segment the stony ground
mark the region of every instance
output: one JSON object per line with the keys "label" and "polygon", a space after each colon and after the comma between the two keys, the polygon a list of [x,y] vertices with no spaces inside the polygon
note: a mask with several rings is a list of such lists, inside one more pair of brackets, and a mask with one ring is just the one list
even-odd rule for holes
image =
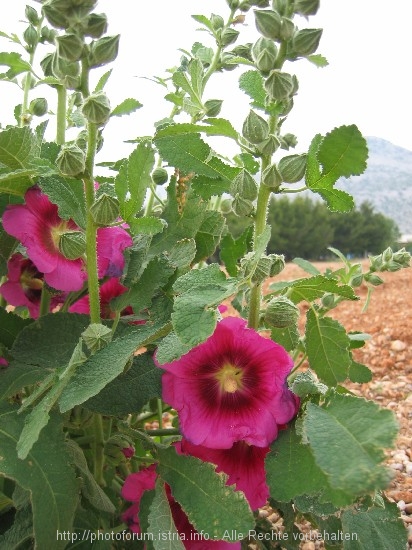
{"label": "stony ground", "polygon": [[[385,283],[374,290],[367,312],[362,312],[366,297],[366,287],[362,286],[356,290],[361,299],[356,302],[343,302],[331,314],[342,323],[346,330],[360,330],[369,334],[371,338],[362,349],[355,350],[354,356],[356,360],[368,366],[373,372],[373,380],[366,384],[351,385],[350,389],[358,395],[374,400],[382,406],[395,412],[399,422],[400,429],[395,448],[388,451],[387,463],[394,472],[393,481],[386,491],[386,496],[397,503],[409,532],[409,545],[412,549],[412,314],[412,268],[393,273],[382,273]],[[293,279],[307,275],[302,269],[293,264],[288,264],[281,275],[283,280]],[[331,262],[315,264],[322,273],[328,267],[335,269],[339,264]],[[322,546],[309,541],[301,547],[305,550],[314,550]]]}

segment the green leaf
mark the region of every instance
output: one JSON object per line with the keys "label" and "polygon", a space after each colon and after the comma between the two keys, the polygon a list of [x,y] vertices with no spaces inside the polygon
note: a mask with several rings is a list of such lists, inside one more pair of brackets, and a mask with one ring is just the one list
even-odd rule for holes
{"label": "green leaf", "polygon": [[196,21],[199,23],[201,23],[203,25],[213,33],[214,30],[212,25],[210,21],[206,16],[202,15],[192,15],[191,17]]}
{"label": "green leaf", "polygon": [[2,535],[0,533],[0,547],[4,550],[18,550],[26,547],[23,545],[29,543],[33,536],[33,531],[32,510],[30,505],[27,505],[17,510],[15,516],[13,525]]}
{"label": "green leaf", "polygon": [[90,471],[82,449],[73,439],[68,439],[66,442],[66,448],[72,463],[76,469],[82,482],[81,489],[82,494],[96,509],[109,514],[114,514],[116,510],[114,505],[103,490],[98,484]]}
{"label": "green leaf", "polygon": [[110,70],[103,74],[102,76],[99,80],[94,92],[98,92],[103,90],[112,73],[112,69],[110,69]]}
{"label": "green leaf", "polygon": [[299,396],[300,398],[304,398],[309,395],[323,395],[328,391],[328,387],[318,381],[310,370],[306,370],[306,371],[298,373],[292,384],[291,388],[292,392]]}
{"label": "green leaf", "polygon": [[330,386],[335,386],[347,378],[351,360],[349,352],[350,342],[345,330],[339,322],[329,317],[320,317],[312,310],[308,310],[307,317],[305,340],[306,340],[306,349],[310,366],[316,373],[321,380]]}
{"label": "green leaf", "polygon": [[237,276],[239,269],[239,261],[246,253],[249,247],[252,234],[251,233],[251,228],[247,228],[237,239],[234,239],[231,234],[228,234],[223,237],[220,243],[220,258],[225,265],[226,269],[230,276],[235,277]]}
{"label": "green leaf", "polygon": [[372,507],[367,510],[348,509],[343,512],[342,519],[343,534],[347,537],[343,543],[344,550],[376,550],[401,549],[406,548],[408,535],[404,525],[399,515],[399,509],[395,503],[385,501],[385,508],[377,507]]}
{"label": "green leaf", "polygon": [[140,143],[125,162],[121,166],[118,174],[115,179],[115,188],[120,204],[120,210],[122,218],[126,221],[133,218],[135,214],[139,212],[142,207],[148,186],[151,184],[151,174],[154,164],[154,151],[150,142],[145,141]]}
{"label": "green leaf", "polygon": [[310,262],[302,258],[294,258],[292,261],[302,269],[311,275],[314,276],[320,275],[322,273]]}
{"label": "green leaf", "polygon": [[[319,495],[320,502],[332,502],[338,506],[348,505],[354,499],[342,492],[331,489],[327,476],[317,464],[309,446],[303,444],[293,427],[280,432],[277,438],[271,446],[271,452],[267,455],[265,463],[266,464],[267,480],[271,497],[282,502],[288,502],[301,495]],[[330,443],[329,437],[324,438]]]}
{"label": "green leaf", "polygon": [[[315,136],[308,153],[306,176],[306,184],[309,189],[323,197],[331,211],[346,212],[352,209],[354,205],[352,197],[346,193],[333,187],[339,178],[362,174],[366,168],[366,161],[368,154],[366,141],[355,125],[337,127],[322,139],[319,135]],[[321,166],[316,166],[317,162]]]}
{"label": "green leaf", "polygon": [[[335,394],[322,407],[309,402],[304,420],[304,431],[319,467],[326,473],[331,486],[354,495],[358,495],[385,488],[391,479],[388,469],[380,464],[385,458],[383,448],[392,446],[397,433],[397,423],[392,411],[381,409],[374,402],[348,395]],[[345,452],[337,452],[337,443],[340,450]]]}
{"label": "green leaf", "polygon": [[256,70],[250,70],[242,74],[239,79],[239,88],[243,91],[252,99],[251,106],[258,109],[265,110],[266,96],[266,92],[264,86],[264,81],[262,76],[260,72]]}
{"label": "green leaf", "polygon": [[176,333],[172,331],[160,342],[157,348],[156,355],[156,359],[161,365],[167,363],[173,362],[174,360],[178,359],[183,355],[190,351],[191,347],[188,345],[183,344],[176,334]]}
{"label": "green leaf", "polygon": [[26,168],[33,156],[32,154],[33,149],[37,147],[37,140],[30,129],[27,127],[12,127],[4,131],[0,132],[0,162],[12,170],[17,170],[22,168]]}
{"label": "green leaf", "polygon": [[176,124],[172,124],[160,129],[156,133],[156,139],[165,137],[203,132],[208,135],[215,136],[222,136],[231,138],[237,141],[238,137],[238,133],[228,120],[219,118],[207,118],[203,124],[184,123]]}
{"label": "green leaf", "polygon": [[47,429],[43,430],[36,445],[25,460],[21,460],[17,457],[16,448],[17,442],[24,424],[24,415],[17,415],[16,407],[4,404],[0,407],[0,447],[2,451],[2,459],[0,463],[0,472],[5,476],[14,480],[23,488],[31,492],[34,532],[37,548],[52,548],[56,550],[64,550],[68,542],[56,538],[56,532],[70,531],[78,501],[78,488],[74,471],[69,465],[69,457],[65,448],[61,417],[52,413]]}
{"label": "green leaf", "polygon": [[191,134],[184,134],[157,138],[156,135],[154,141],[159,150],[159,154],[170,166],[177,167],[183,172],[189,173],[193,172],[199,175],[203,175],[212,178],[216,178],[220,176],[220,172],[213,167],[209,165],[211,150],[210,146],[203,141],[197,133]]}
{"label": "green leaf", "polygon": [[[148,518],[149,526],[147,532],[151,537],[155,550],[184,550],[184,546],[180,539],[179,533],[175,525],[169,503],[167,497],[164,484],[160,479],[156,480],[155,495],[151,505]],[[169,534],[165,541],[158,535],[165,533]]]}
{"label": "green leaf", "polygon": [[150,235],[154,235],[162,232],[167,225],[167,224],[162,218],[150,217],[145,217],[134,219],[129,220],[129,224],[132,232],[135,236],[137,234]]}
{"label": "green leaf", "polygon": [[305,58],[317,67],[321,68],[325,67],[329,65],[329,63],[325,57],[323,55],[319,54],[313,54],[315,55],[310,55]]}
{"label": "green leaf", "polygon": [[85,228],[86,224],[86,212],[84,194],[84,186],[82,181],[71,179],[67,179],[56,175],[56,176],[40,179],[39,185],[44,193],[49,197],[50,201],[58,206],[58,213],[61,218],[67,220],[71,218],[80,228]]}
{"label": "green leaf", "polygon": [[144,354],[134,357],[132,367],[125,372],[121,374],[111,382],[97,395],[93,397],[84,403],[84,407],[100,414],[115,416],[120,416],[140,412],[143,406],[152,398],[157,397],[161,397],[161,381],[162,371],[155,364],[150,354]]}
{"label": "green leaf", "polygon": [[367,383],[371,381],[373,376],[371,370],[366,366],[353,360],[352,361],[349,368],[348,376],[351,381],[355,383]]}
{"label": "green leaf", "polygon": [[289,288],[288,297],[295,303],[305,300],[305,301],[310,302],[322,297],[327,292],[332,293],[350,300],[357,300],[359,299],[354,292],[353,288],[348,285],[340,285],[336,279],[332,279],[322,275],[316,275],[318,276],[298,280],[288,283],[282,288]]}
{"label": "green leaf", "polygon": [[300,334],[297,325],[294,325],[289,327],[283,328],[271,328],[271,339],[275,342],[279,344],[283,347],[290,352],[296,349],[299,342]]}
{"label": "green leaf", "polygon": [[14,341],[20,332],[28,325],[33,322],[31,319],[24,319],[13,313],[9,312],[2,308],[0,311],[0,343],[4,345],[5,347],[10,348],[12,347]]}
{"label": "green leaf", "polygon": [[196,263],[200,261],[205,260],[214,253],[219,242],[225,226],[225,219],[220,212],[212,210],[206,210],[202,223],[196,235],[196,243],[197,253],[194,260]]}
{"label": "green leaf", "polygon": [[232,533],[247,536],[248,530],[253,529],[254,523],[253,516],[246,499],[243,493],[234,490],[233,486],[226,486],[227,477],[224,473],[216,474],[215,466],[190,456],[178,455],[173,447],[158,450],[159,463],[158,471],[163,480],[170,485],[173,497],[180,504],[187,515],[190,522],[197,531],[208,533],[211,539],[221,539],[225,537],[228,542]]}
{"label": "green leaf", "polygon": [[0,52],[0,66],[5,65],[9,67],[9,70],[5,74],[1,74],[0,77],[2,79],[5,77],[9,79],[13,79],[16,76],[24,72],[31,72],[32,69],[30,64],[22,59],[21,54],[14,52]]}
{"label": "green leaf", "polygon": [[46,370],[33,365],[29,365],[12,361],[7,369],[0,369],[0,401],[4,400],[8,397],[18,393],[25,386],[34,384],[43,380],[50,372]]}
{"label": "green leaf", "polygon": [[168,256],[170,263],[178,268],[189,267],[193,261],[195,257],[196,253],[196,242],[192,239],[183,239],[177,242],[172,248]]}
{"label": "green leaf", "polygon": [[112,111],[110,115],[111,117],[118,116],[128,115],[142,107],[141,103],[135,99],[129,98],[124,100],[121,104],[117,105]]}
{"label": "green leaf", "polygon": [[124,335],[114,340],[104,348],[98,351],[85,362],[80,365],[63,391],[59,401],[61,412],[66,412],[75,406],[83,403],[100,392],[104,387],[121,374],[136,349],[146,345],[167,334],[170,329],[146,323],[146,325],[131,329]]}

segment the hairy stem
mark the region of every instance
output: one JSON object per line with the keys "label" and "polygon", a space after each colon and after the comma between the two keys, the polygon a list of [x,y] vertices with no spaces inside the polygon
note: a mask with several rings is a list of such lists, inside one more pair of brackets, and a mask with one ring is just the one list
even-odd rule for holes
{"label": "hairy stem", "polygon": [[58,98],[57,107],[57,119],[56,142],[59,146],[65,143],[66,126],[66,119],[67,97],[67,90],[62,84],[57,87],[57,94]]}
{"label": "hairy stem", "polygon": [[98,484],[105,487],[105,482],[103,474],[104,462],[104,436],[102,416],[99,414],[95,414],[93,419],[94,423],[94,435],[95,437],[93,446],[94,454],[94,476]]}

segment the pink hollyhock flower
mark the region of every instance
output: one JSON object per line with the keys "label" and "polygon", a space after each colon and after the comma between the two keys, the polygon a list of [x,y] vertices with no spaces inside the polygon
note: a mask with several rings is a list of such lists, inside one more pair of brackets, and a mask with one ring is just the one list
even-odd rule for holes
{"label": "pink hollyhock flower", "polygon": [[[30,259],[25,258],[20,253],[16,253],[8,260],[8,267],[7,282],[0,286],[0,293],[9,304],[16,307],[21,306],[27,307],[32,318],[38,318],[42,290],[43,286],[43,273],[40,273],[37,268]],[[54,309],[58,304],[62,302],[64,297],[52,296],[50,309]]]}
{"label": "pink hollyhock flower", "polygon": [[176,361],[158,366],[167,372],[162,375],[163,400],[178,411],[181,429],[186,439],[195,444],[217,449],[229,449],[237,440],[261,447],[267,447],[277,436],[279,425],[287,423],[297,412],[297,399],[287,387],[286,379],[293,365],[291,358],[281,346],[270,340],[262,337],[254,330],[246,327],[246,320],[234,317],[227,317],[218,323],[212,336],[205,342],[195,347]]}
{"label": "pink hollyhock flower", "polygon": [[[121,491],[121,494],[124,499],[134,503],[122,515],[122,520],[128,525],[130,530],[137,534],[141,533],[139,518],[140,505],[140,501],[145,491],[154,489],[157,476],[155,469],[155,464],[136,473],[130,474],[126,479]],[[201,538],[199,534],[190,523],[185,513],[180,506],[174,499],[171,493],[170,487],[166,484],[166,492],[175,525],[181,537],[182,542],[187,550],[240,550],[240,543],[233,544],[222,541],[206,540]]]}
{"label": "pink hollyhock flower", "polygon": [[122,448],[121,451],[125,457],[127,459],[131,458],[134,455],[135,451],[134,447],[133,446],[129,446],[129,447]]}
{"label": "pink hollyhock flower", "polygon": [[0,357],[0,366],[8,366],[8,362],[4,357]]}
{"label": "pink hollyhock flower", "polygon": [[[115,312],[110,309],[110,301],[114,298],[126,292],[127,288],[120,283],[118,278],[110,278],[99,287],[100,303],[100,315],[102,319],[109,319],[115,317]],[[90,313],[90,300],[88,294],[77,301],[69,308],[69,312],[88,314]],[[124,315],[133,315],[132,307],[127,307],[122,313]]]}
{"label": "pink hollyhock flower", "polygon": [[59,290],[70,291],[80,290],[87,275],[84,270],[83,259],[70,260],[64,257],[58,247],[60,235],[69,230],[79,230],[72,220],[65,221],[58,216],[58,209],[38,187],[32,187],[25,192],[25,205],[9,205],[3,215],[2,223],[6,232],[18,239],[27,248],[27,254],[40,272],[44,273],[44,278],[48,285]]}
{"label": "pink hollyhock flower", "polygon": [[125,263],[123,252],[126,248],[132,246],[132,239],[128,232],[121,227],[105,227],[97,229],[97,246],[98,268],[98,274],[99,278],[106,276],[115,277],[119,277],[123,271]]}
{"label": "pink hollyhock flower", "polygon": [[226,305],[222,304],[218,306],[218,311],[222,314],[226,312],[227,312],[228,308]]}
{"label": "pink hollyhock flower", "polygon": [[236,485],[236,489],[244,493],[252,509],[255,510],[265,505],[269,495],[269,489],[266,483],[265,464],[264,466],[265,457],[271,448],[267,447],[258,447],[250,445],[242,441],[234,443],[233,447],[229,449],[212,449],[199,445],[195,445],[184,439],[176,443],[175,446],[178,453],[194,456],[206,462],[214,463],[217,467],[216,472],[225,472],[228,476],[227,485]]}

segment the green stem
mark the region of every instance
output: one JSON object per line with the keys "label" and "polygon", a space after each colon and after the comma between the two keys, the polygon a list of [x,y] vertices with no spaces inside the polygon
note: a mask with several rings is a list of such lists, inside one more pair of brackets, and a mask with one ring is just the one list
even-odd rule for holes
{"label": "green stem", "polygon": [[152,436],[163,436],[168,435],[166,436],[173,435],[181,435],[181,433],[179,429],[173,428],[168,428],[170,429],[164,428],[166,429],[153,429],[145,430],[145,434]]}
{"label": "green stem", "polygon": [[87,266],[90,307],[90,313],[91,323],[100,323],[100,310],[99,287],[97,264],[97,252],[96,248],[97,236],[97,227],[93,219],[91,212],[91,207],[95,199],[95,194],[93,173],[97,139],[97,125],[89,122],[88,125],[88,141],[84,182],[87,214],[86,223],[86,244]]}
{"label": "green stem", "polygon": [[49,313],[51,300],[51,296],[49,291],[48,290],[45,285],[43,285],[41,295],[40,307],[39,312],[39,317],[43,316]]}
{"label": "green stem", "polygon": [[66,123],[67,96],[67,89],[62,85],[57,86],[57,87],[57,94],[58,98],[57,105],[57,118],[56,142],[59,146],[65,143]]}
{"label": "green stem", "polygon": [[104,436],[102,416],[99,414],[94,414],[94,433],[95,437],[93,446],[94,452],[94,476],[98,484],[105,487],[105,482],[103,474],[104,464]]}

